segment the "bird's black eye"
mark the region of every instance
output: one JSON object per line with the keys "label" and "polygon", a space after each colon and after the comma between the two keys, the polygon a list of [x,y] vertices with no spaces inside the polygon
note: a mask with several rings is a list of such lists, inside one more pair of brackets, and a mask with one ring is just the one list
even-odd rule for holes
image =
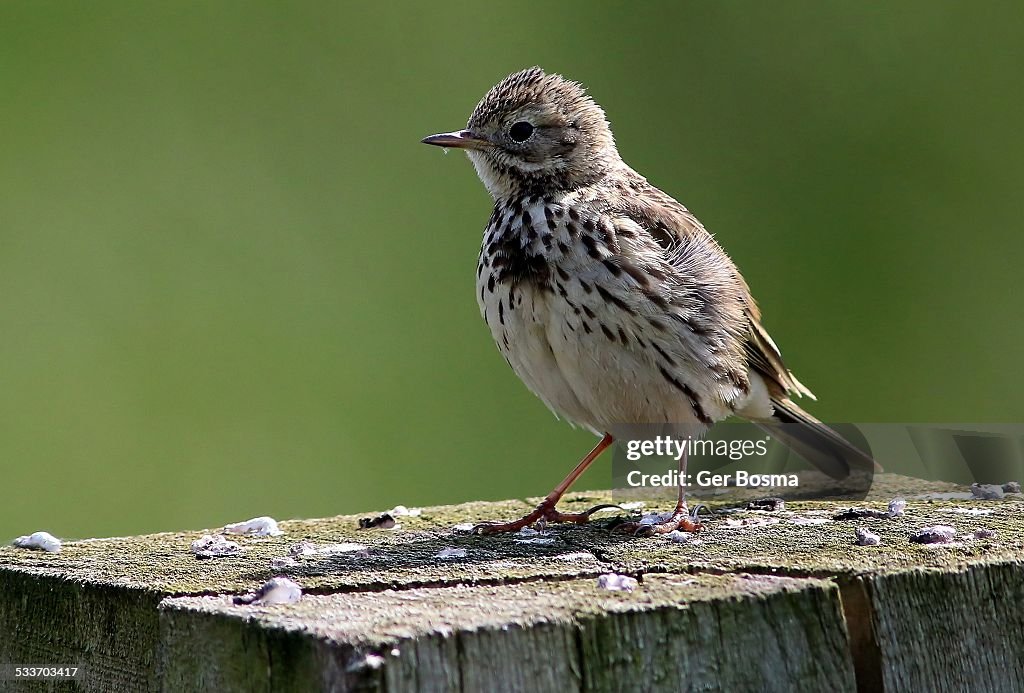
{"label": "bird's black eye", "polygon": [[532,134],[534,130],[534,126],[530,123],[525,121],[521,121],[512,125],[509,131],[509,135],[512,140],[518,143],[525,142]]}

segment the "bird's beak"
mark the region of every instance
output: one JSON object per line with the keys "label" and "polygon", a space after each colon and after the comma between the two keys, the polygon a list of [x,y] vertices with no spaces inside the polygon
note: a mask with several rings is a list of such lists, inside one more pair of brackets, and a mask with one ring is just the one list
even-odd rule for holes
{"label": "bird's beak", "polygon": [[468,130],[463,130],[447,133],[442,133],[429,136],[422,139],[422,143],[436,146],[467,149],[484,149],[490,147],[491,143],[487,139]]}

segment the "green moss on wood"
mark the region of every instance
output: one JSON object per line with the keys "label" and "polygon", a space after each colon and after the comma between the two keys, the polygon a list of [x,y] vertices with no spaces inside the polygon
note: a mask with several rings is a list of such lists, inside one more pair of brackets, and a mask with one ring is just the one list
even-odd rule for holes
{"label": "green moss on wood", "polygon": [[[756,493],[717,495],[709,501],[716,514],[692,540],[678,544],[664,537],[637,538],[608,531],[614,511],[585,526],[552,526],[546,543],[530,543],[513,536],[471,536],[453,530],[454,525],[522,516],[536,500],[425,508],[418,517],[402,517],[399,530],[357,530],[358,515],[280,522],[283,537],[237,537],[246,550],[240,557],[199,561],[188,550],[201,531],[67,542],[58,555],[0,547],[0,660],[34,663],[80,662],[88,667],[85,690],[145,690],[171,680],[182,687],[290,691],[329,680],[343,689],[394,690],[524,689],[529,678],[570,690],[624,690],[634,681],[650,690],[676,690],[686,682],[733,682],[750,667],[766,681],[792,681],[797,689],[849,688],[854,668],[861,688],[930,689],[947,679],[981,690],[1024,688],[1024,661],[1011,647],[980,644],[1024,642],[1024,623],[1015,614],[1024,592],[1024,504],[1018,494],[999,501],[914,499],[916,495],[965,489],[882,474],[867,501],[788,499],[784,512],[760,513],[741,509]],[[229,598],[280,574],[289,575],[308,591],[300,604],[284,607],[234,607]],[[304,539],[319,544],[360,543],[366,551],[302,557],[292,566],[274,569],[271,562]],[[908,497],[904,516],[835,522],[831,516],[852,505],[882,510],[895,494]],[[908,541],[912,531],[934,524],[953,524],[960,536],[952,545],[924,546]],[[644,586],[630,595],[597,590],[595,576],[612,570],[639,576]],[[563,507],[570,512],[612,500],[611,493],[573,493]],[[854,546],[854,528],[865,525],[883,538],[881,546]],[[977,540],[968,536],[982,528],[996,531],[995,538]],[[437,558],[447,548],[466,549],[465,557]],[[648,499],[648,509],[667,509],[672,501]]]}

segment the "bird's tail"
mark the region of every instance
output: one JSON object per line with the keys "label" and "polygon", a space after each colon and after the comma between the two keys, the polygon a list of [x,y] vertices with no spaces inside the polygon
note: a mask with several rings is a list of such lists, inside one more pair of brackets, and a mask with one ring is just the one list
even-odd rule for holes
{"label": "bird's tail", "polygon": [[831,477],[839,479],[848,477],[852,472],[867,473],[883,471],[870,454],[861,450],[787,398],[772,398],[774,413],[771,422],[758,422],[760,427]]}

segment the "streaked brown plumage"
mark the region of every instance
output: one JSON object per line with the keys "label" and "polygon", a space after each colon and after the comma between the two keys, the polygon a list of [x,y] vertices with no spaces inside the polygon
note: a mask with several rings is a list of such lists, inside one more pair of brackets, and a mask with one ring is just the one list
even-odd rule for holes
{"label": "streaked brown plumage", "polygon": [[[465,130],[427,137],[424,143],[465,149],[495,203],[482,245],[477,273],[478,302],[499,349],[525,384],[557,414],[604,437],[599,444],[533,513],[513,523],[482,525],[482,531],[513,531],[539,519],[584,522],[590,514],[565,515],[554,510],[555,502],[595,457],[616,438],[637,424],[668,424],[702,428],[733,414],[759,422],[799,423],[785,434],[786,442],[834,476],[845,473],[851,465],[870,465],[870,459],[796,405],[790,396],[811,394],[786,367],[775,344],[760,323],[760,314],[746,283],[732,261],[691,212],[621,161],[603,110],[575,83],[535,68],[513,74],[491,89],[476,107]],[[691,527],[681,492],[675,515],[654,531]]]}

